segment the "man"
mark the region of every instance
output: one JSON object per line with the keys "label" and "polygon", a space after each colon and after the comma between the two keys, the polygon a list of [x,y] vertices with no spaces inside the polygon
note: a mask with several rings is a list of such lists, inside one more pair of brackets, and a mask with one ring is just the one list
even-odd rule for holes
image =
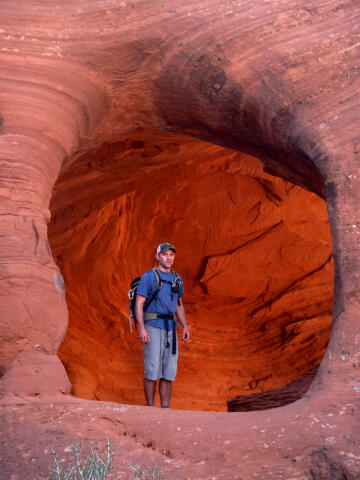
{"label": "man", "polygon": [[[186,342],[190,337],[183,305],[181,299],[184,295],[183,285],[181,277],[174,273],[171,269],[175,259],[176,248],[171,244],[167,242],[161,244],[157,247],[156,256],[158,263],[157,271],[150,270],[143,275],[138,286],[135,307],[135,315],[138,323],[139,333],[139,338],[143,345],[143,357],[145,370],[144,375],[144,390],[147,406],[154,406],[154,400],[156,389],[156,382],[159,378],[159,391],[162,408],[170,408],[170,401],[173,382],[175,378],[177,369],[178,349],[176,343],[176,330],[177,324],[174,318],[174,313],[183,328],[182,339]],[[161,281],[161,288],[157,289],[157,281]]]}

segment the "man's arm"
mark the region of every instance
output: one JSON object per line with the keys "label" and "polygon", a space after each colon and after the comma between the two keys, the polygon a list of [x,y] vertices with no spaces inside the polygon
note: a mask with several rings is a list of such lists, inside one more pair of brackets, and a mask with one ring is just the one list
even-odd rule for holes
{"label": "man's arm", "polygon": [[135,307],[135,316],[138,324],[139,330],[139,338],[142,343],[148,343],[150,342],[150,338],[148,333],[144,325],[144,320],[143,309],[146,298],[144,296],[137,294],[136,298]]}
{"label": "man's arm", "polygon": [[190,335],[186,320],[186,317],[184,307],[182,304],[181,298],[180,300],[180,305],[177,305],[176,310],[176,315],[178,320],[182,326],[183,328],[183,333],[182,338],[185,342],[186,341],[190,338]]}

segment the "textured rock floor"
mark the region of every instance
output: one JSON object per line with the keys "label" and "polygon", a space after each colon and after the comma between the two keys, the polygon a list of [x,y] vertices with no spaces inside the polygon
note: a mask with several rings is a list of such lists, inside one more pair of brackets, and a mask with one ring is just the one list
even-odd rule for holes
{"label": "textured rock floor", "polygon": [[[82,400],[70,397],[23,402],[24,399],[10,399],[1,405],[1,452],[2,468],[1,479],[21,480],[42,478],[52,460],[49,449],[55,448],[61,458],[65,458],[71,441],[78,440],[84,444],[104,445],[105,435],[109,437],[116,453],[114,461],[120,468],[115,478],[128,478],[128,465],[132,462],[141,465],[159,463],[168,478],[208,480],[212,479],[275,480],[324,480],[357,479],[360,474],[360,436],[358,408],[348,403],[339,409],[319,398],[315,401],[305,399],[279,409],[247,413],[217,413],[174,410],[165,411],[161,409]],[[345,440],[348,448],[339,450],[337,444]]]}

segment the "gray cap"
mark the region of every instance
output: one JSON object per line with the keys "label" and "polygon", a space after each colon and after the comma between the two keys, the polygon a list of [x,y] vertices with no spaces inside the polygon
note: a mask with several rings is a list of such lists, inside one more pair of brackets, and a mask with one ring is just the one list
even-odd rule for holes
{"label": "gray cap", "polygon": [[160,253],[162,253],[170,249],[174,251],[174,253],[176,253],[176,249],[175,248],[171,243],[166,242],[159,244],[156,251],[157,255]]}

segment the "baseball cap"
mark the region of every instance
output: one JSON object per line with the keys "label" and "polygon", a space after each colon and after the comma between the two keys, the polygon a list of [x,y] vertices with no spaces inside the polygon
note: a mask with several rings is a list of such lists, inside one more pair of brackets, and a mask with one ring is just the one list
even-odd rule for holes
{"label": "baseball cap", "polygon": [[162,253],[170,249],[174,251],[174,253],[176,253],[176,249],[175,248],[171,243],[165,242],[160,244],[159,244],[156,251],[157,254]]}

